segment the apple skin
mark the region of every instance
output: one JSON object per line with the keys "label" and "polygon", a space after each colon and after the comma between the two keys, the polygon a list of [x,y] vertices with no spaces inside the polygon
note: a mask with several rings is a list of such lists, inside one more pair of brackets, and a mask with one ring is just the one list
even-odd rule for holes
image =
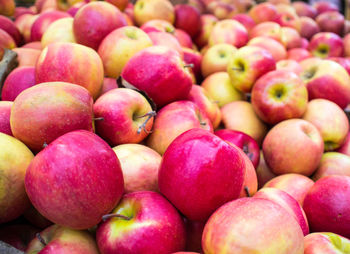
{"label": "apple skin", "polygon": [[278,10],[277,10],[276,6],[270,3],[260,3],[260,4],[253,6],[249,11],[249,15],[254,21],[257,24],[264,22],[271,21],[275,22],[278,20],[279,16]]}
{"label": "apple skin", "polygon": [[230,77],[232,83],[235,88],[243,92],[250,92],[256,80],[263,75],[268,72],[275,70],[276,66],[276,62],[270,53],[264,49],[254,46],[245,46],[236,51],[230,59],[227,67],[227,71]]}
{"label": "apple skin", "polygon": [[258,167],[257,166],[256,171],[258,182],[258,189],[261,189],[265,184],[276,176],[275,174],[271,172],[271,169],[267,166],[263,156],[263,152],[261,150],[260,155],[260,161]]}
{"label": "apple skin", "polygon": [[16,4],[14,0],[0,0],[0,15],[9,16],[13,16],[14,12],[15,12],[15,8]]}
{"label": "apple skin", "polygon": [[165,20],[172,24],[174,23],[175,19],[175,10],[171,2],[167,0],[139,0],[135,3],[134,8],[134,20],[138,26],[140,26],[150,20],[157,19]]}
{"label": "apple skin", "polygon": [[12,50],[17,53],[18,67],[28,66],[35,67],[38,59],[41,54],[41,50],[34,49],[28,48],[13,48]]}
{"label": "apple skin", "polygon": [[183,58],[183,51],[181,46],[179,42],[176,38],[175,36],[170,33],[166,32],[148,32],[148,35],[152,41],[153,45],[156,46],[162,46],[167,47],[174,50],[178,52],[182,60]]}
{"label": "apple skin", "polygon": [[250,136],[255,140],[256,140],[259,145],[261,144],[267,132],[267,127],[258,117],[254,111],[253,107],[250,102],[242,101],[235,101],[225,105],[221,109],[222,117],[222,121],[226,129],[240,131]]}
{"label": "apple skin", "polygon": [[262,48],[268,51],[273,57],[276,62],[286,58],[287,54],[287,52],[285,48],[282,44],[272,38],[261,36],[252,39],[248,42],[247,46],[254,46]]}
{"label": "apple skin", "polygon": [[323,154],[320,164],[318,168],[314,174],[312,178],[315,182],[323,177],[330,175],[343,175],[350,176],[350,157],[344,154],[336,152],[328,152]]}
{"label": "apple skin", "polygon": [[0,227],[0,241],[4,242],[14,247],[19,250],[24,251],[25,251],[29,243],[35,236],[40,230],[30,225],[24,224],[4,225],[4,226]]}
{"label": "apple skin", "polygon": [[210,14],[202,14],[200,18],[200,26],[199,31],[197,35],[194,39],[195,42],[198,47],[201,48],[208,44],[209,37],[213,28],[218,21],[219,21],[214,15]]}
{"label": "apple skin", "polygon": [[124,67],[121,76],[128,82],[137,88],[146,92],[155,103],[160,107],[174,101],[184,99],[187,97],[192,86],[192,79],[190,74],[177,51],[171,49],[163,46],[153,46],[142,50],[133,56]]}
{"label": "apple skin", "polygon": [[140,191],[124,195],[121,201],[111,214],[118,214],[126,216],[131,220],[120,218],[111,218],[107,220],[99,225],[96,234],[97,243],[102,254],[118,253],[133,254],[139,254],[154,253],[165,254],[183,250],[185,247],[186,234],[185,227],[183,220],[178,212],[168,200],[158,193],[150,191]]}
{"label": "apple skin", "polygon": [[35,79],[35,67],[19,67],[15,69],[7,76],[7,77],[4,83],[4,85],[2,89],[1,96],[2,100],[7,101],[14,101],[17,96],[24,90],[33,86],[36,84]]}
{"label": "apple skin", "polygon": [[129,1],[127,0],[106,0],[106,2],[110,3],[115,6],[121,11],[124,12],[126,9],[129,3]]}
{"label": "apple skin", "polygon": [[196,104],[191,101],[179,101],[171,103],[163,107],[157,114],[153,127],[153,131],[147,140],[147,146],[153,149],[163,156],[168,147],[174,140],[176,137],[190,129],[195,128],[201,128],[208,131],[213,132],[213,127],[210,120],[204,115],[200,109]]}
{"label": "apple skin", "polygon": [[302,38],[301,37],[296,29],[289,27],[282,27],[281,30],[283,35],[282,36],[284,39],[287,50],[289,49],[302,47],[301,46],[302,42],[301,41]]}
{"label": "apple skin", "polygon": [[325,12],[317,16],[316,21],[319,26],[321,31],[326,32],[332,32],[341,36],[343,35],[345,20],[343,15],[337,11],[328,11],[330,12]]}
{"label": "apple skin", "polygon": [[30,8],[22,7],[19,6],[15,8],[15,12],[14,12],[13,16],[15,19],[15,20],[22,15],[26,14],[30,14],[34,15],[35,13],[33,9],[34,8]]}
{"label": "apple skin", "polygon": [[350,79],[349,75],[345,69],[339,64],[333,61],[329,60],[315,60],[311,59],[309,62],[307,58],[306,62],[301,62],[302,67],[303,71],[300,75],[307,87],[310,100],[314,99],[319,98],[327,99],[336,103],[340,107],[344,109],[350,102]]}
{"label": "apple skin", "polygon": [[331,175],[322,178],[317,181],[309,191],[304,200],[303,207],[308,219],[311,231],[312,232],[330,232],[338,234],[349,239],[350,235],[349,224],[350,218],[350,177],[348,176]]}
{"label": "apple skin", "polygon": [[[239,197],[243,184],[245,172],[245,163],[243,158],[239,151],[223,140],[208,131],[195,128],[188,131],[179,136],[170,144],[163,157],[159,172],[158,182],[161,193],[183,214],[189,219],[201,221],[206,219],[220,206],[229,201]],[[201,154],[200,158],[197,154]]]}
{"label": "apple skin", "polygon": [[309,17],[313,19],[314,18],[317,16],[317,11],[313,6],[301,1],[296,1],[292,3],[292,5],[294,8],[296,12],[299,17]]}
{"label": "apple skin", "polygon": [[322,99],[314,99],[308,103],[306,111],[304,115],[303,114],[303,119],[313,124],[319,131],[323,139],[324,143],[324,151],[331,151],[336,149],[340,147],[343,143],[349,131],[349,121],[346,115],[342,109],[336,104],[328,100]]}
{"label": "apple skin", "polygon": [[235,145],[241,149],[247,156],[251,161],[252,162],[254,167],[256,168],[259,164],[260,156],[260,149],[258,143],[250,136],[242,132],[233,130],[221,129],[222,130],[215,131],[215,133],[214,134],[226,141],[227,141]]}
{"label": "apple skin", "polygon": [[98,254],[99,252],[96,243],[94,239],[89,232],[85,231],[81,231],[75,230],[57,225],[52,225],[40,233],[40,235],[47,244],[46,247],[41,243],[38,238],[34,238],[29,244],[26,253],[30,254],[39,253],[61,253],[90,254]]}
{"label": "apple skin", "polygon": [[336,150],[337,152],[350,156],[350,132],[349,132],[346,137],[345,141],[344,141],[342,146]]}
{"label": "apple skin", "polygon": [[198,34],[200,26],[200,13],[197,8],[193,6],[185,4],[179,4],[175,6],[175,27],[183,30],[186,32],[193,38]]}
{"label": "apple skin", "polygon": [[18,217],[28,208],[30,203],[27,196],[24,184],[24,180],[27,168],[34,157],[31,151],[21,142],[15,138],[6,134],[0,132],[0,146],[1,152],[0,157],[1,183],[0,187],[1,191],[0,208],[0,223],[8,222]]}
{"label": "apple skin", "polygon": [[247,30],[249,32],[256,24],[254,20],[247,14],[241,13],[237,14],[232,18],[232,19],[236,20],[242,24]]}
{"label": "apple skin", "polygon": [[117,29],[106,36],[99,46],[98,53],[101,58],[103,62],[106,77],[117,78],[119,77],[121,73],[123,68],[133,55],[145,48],[152,46],[153,44],[151,40],[147,34],[137,27],[128,26]]}
{"label": "apple skin", "polygon": [[308,95],[307,90],[302,80],[294,73],[290,71],[277,70],[269,72],[258,79],[255,83],[251,93],[251,102],[255,112],[264,121],[273,125],[285,120],[293,118],[299,118],[303,115],[307,108],[308,102]]}
{"label": "apple skin", "polygon": [[312,56],[308,50],[303,48],[294,48],[287,51],[287,59],[296,60],[294,61],[300,62],[308,58],[312,57]]}
{"label": "apple skin", "polygon": [[332,11],[339,11],[338,7],[333,3],[332,2],[324,1],[318,1],[313,4],[314,9],[315,8],[317,12],[317,16],[325,12]]}
{"label": "apple skin", "polygon": [[46,30],[43,34],[41,40],[41,44],[43,49],[44,48],[50,44],[56,42],[65,42],[76,43],[76,39],[74,35],[73,29],[73,25],[74,19],[71,17],[67,17],[69,18],[65,18],[59,19],[53,22]]}
{"label": "apple skin", "polygon": [[328,60],[331,60],[336,62],[340,64],[348,73],[350,76],[350,58],[340,57],[329,57]]}
{"label": "apple skin", "polygon": [[99,97],[100,97],[104,94],[113,89],[118,88],[118,85],[115,79],[111,78],[109,78],[105,77],[103,83],[103,84],[100,95]]}
{"label": "apple skin", "polygon": [[141,26],[140,29],[142,30],[146,33],[153,32],[165,32],[172,33],[175,31],[175,27],[172,24],[165,20],[155,19],[148,21]]}
{"label": "apple skin", "polygon": [[16,47],[16,43],[12,37],[7,32],[2,29],[0,29],[0,48],[11,49],[15,48]]}
{"label": "apple skin", "polygon": [[291,59],[287,59],[285,60],[281,60],[276,63],[276,70],[279,70],[290,71],[294,73],[299,76],[302,71],[302,67],[301,66],[297,61]]}
{"label": "apple skin", "polygon": [[19,30],[23,37],[25,42],[30,42],[31,40],[31,28],[36,19],[40,16],[39,15],[27,14],[23,14],[15,20],[15,24],[16,26]]}
{"label": "apple skin", "polygon": [[40,151],[45,143],[48,144],[65,133],[75,130],[82,129],[93,132],[93,101],[87,90],[73,84],[61,82],[50,82],[37,85],[27,89],[21,93],[15,100],[11,110],[11,115],[10,122],[13,135],[24,143],[30,148],[35,151]]}
{"label": "apple skin", "polygon": [[350,249],[350,240],[337,234],[327,232],[324,232],[320,233],[312,233],[304,237],[304,254],[310,254],[327,253],[332,254],[339,253],[340,250],[344,253],[348,252]]}
{"label": "apple skin", "polygon": [[9,135],[9,136],[13,136],[11,129],[10,122],[11,106],[12,108],[13,102],[11,101],[7,101],[4,100],[0,101],[0,133],[3,133]]}
{"label": "apple skin", "polygon": [[68,13],[74,18],[79,9],[86,5],[87,4],[89,3],[86,1],[81,1],[83,2],[78,2],[71,6],[66,12]]}
{"label": "apple skin", "polygon": [[[103,215],[109,212],[117,205],[124,191],[124,185],[121,167],[118,159],[113,150],[109,147],[107,143],[93,133],[83,130],[78,130],[62,135],[35,156],[35,158],[27,169],[25,179],[25,185],[27,193],[33,205],[40,213],[51,221],[60,225],[69,227],[75,229],[86,229],[95,225],[100,222]],[[84,175],[84,180],[82,181],[81,175]]]}
{"label": "apple skin", "polygon": [[195,76],[197,82],[199,82],[202,80],[201,65],[203,58],[201,54],[199,52],[189,48],[184,48],[183,46],[182,51],[183,49],[183,58],[185,63],[188,64],[193,64],[193,68],[191,68]]}
{"label": "apple skin", "polygon": [[269,200],[258,198],[242,198],[227,203],[218,209],[210,218],[205,226],[202,238],[202,243],[204,254],[215,253],[233,253],[237,254],[268,253],[266,252],[284,254],[290,253],[297,254],[303,254],[303,233],[297,221],[281,206]]}
{"label": "apple skin", "polygon": [[308,48],[312,55],[322,58],[333,57],[342,57],[344,54],[344,44],[342,38],[337,35],[337,34],[329,32],[322,32],[315,34],[311,39]]}
{"label": "apple skin", "polygon": [[21,45],[23,39],[21,34],[15,24],[10,18],[3,16],[0,15],[0,29],[1,29],[8,33],[15,41],[16,45]]}
{"label": "apple skin", "polygon": [[103,70],[103,64],[98,54],[91,48],[81,45],[73,43],[61,43],[53,43],[47,46],[41,53],[36,64],[36,82],[39,83],[54,81],[68,82],[82,86],[89,91],[94,99],[96,99],[100,93],[102,86],[104,73]]}
{"label": "apple skin", "polygon": [[175,29],[173,35],[177,40],[183,48],[193,49],[194,45],[190,36],[188,33],[180,29]]}
{"label": "apple skin", "polygon": [[79,9],[74,18],[73,29],[75,37],[78,43],[92,48],[97,50],[100,44],[105,37],[111,32],[116,29],[127,25],[126,19],[124,17],[117,7],[107,2],[90,2]]}
{"label": "apple skin", "polygon": [[283,36],[282,38],[283,33],[282,32],[281,27],[278,23],[274,22],[271,22],[267,21],[269,22],[264,22],[256,25],[250,32],[249,35],[250,35],[250,39],[257,37],[263,36],[264,37],[268,37],[273,39],[279,42],[283,45],[285,46],[285,42]]}
{"label": "apple skin", "polygon": [[21,48],[25,48],[36,49],[41,51],[43,49],[41,45],[41,42],[37,41],[35,42],[31,42],[27,43],[22,46],[21,47]]}
{"label": "apple skin", "polygon": [[271,187],[279,189],[286,192],[287,193],[297,200],[299,204],[303,205],[304,200],[311,187],[314,185],[314,181],[313,181],[309,178],[303,175],[291,173],[289,174],[285,174],[278,176],[275,177],[266,183],[263,187]]}
{"label": "apple skin", "polygon": [[93,107],[95,118],[103,118],[103,120],[95,122],[96,133],[106,141],[113,146],[126,143],[138,143],[147,137],[153,126],[153,117],[150,118],[143,130],[141,126],[145,121],[147,115],[145,114],[152,112],[152,107],[144,96],[134,90],[125,88],[117,88],[106,93],[97,99]]}
{"label": "apple skin", "polygon": [[345,56],[348,57],[350,56],[350,33],[348,34],[346,34],[343,39],[344,46]]}
{"label": "apple skin", "polygon": [[309,17],[300,17],[300,21],[301,25],[300,34],[303,38],[310,39],[316,34],[320,32],[320,30],[319,26],[316,22],[316,21]]}

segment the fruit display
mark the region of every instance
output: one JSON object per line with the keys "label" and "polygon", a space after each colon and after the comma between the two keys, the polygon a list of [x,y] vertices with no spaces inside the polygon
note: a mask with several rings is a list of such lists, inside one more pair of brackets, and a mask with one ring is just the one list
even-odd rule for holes
{"label": "fruit display", "polygon": [[350,24],[339,7],[326,0],[310,3],[287,0],[101,0],[25,0],[25,7],[13,0],[0,0],[0,253],[11,253],[10,249],[30,254],[311,254],[350,253]]}

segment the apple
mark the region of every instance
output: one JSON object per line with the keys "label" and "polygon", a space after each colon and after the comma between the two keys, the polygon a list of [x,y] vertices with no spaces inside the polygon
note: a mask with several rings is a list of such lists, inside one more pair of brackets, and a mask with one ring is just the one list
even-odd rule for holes
{"label": "apple", "polygon": [[349,132],[346,137],[345,141],[344,141],[342,146],[336,150],[337,152],[350,156],[350,132]]}
{"label": "apple", "polygon": [[243,158],[244,160],[245,168],[245,172],[243,184],[240,194],[239,198],[246,197],[250,197],[254,195],[257,192],[258,186],[257,174],[256,173],[255,168],[252,162],[246,154],[242,149],[229,142],[229,144],[236,148]]}
{"label": "apple", "polygon": [[316,181],[323,177],[330,175],[343,175],[350,176],[350,157],[347,155],[337,152],[327,152],[323,154],[323,155],[319,166],[312,178]]}
{"label": "apple", "polygon": [[261,144],[267,132],[267,127],[258,117],[254,111],[253,107],[250,102],[244,101],[235,101],[227,104],[221,108],[222,117],[222,121],[225,128],[231,130],[240,131],[250,136],[255,140],[256,140],[259,145]]}
{"label": "apple", "polygon": [[348,176],[331,175],[322,178],[315,182],[306,196],[304,202],[303,207],[308,219],[311,231],[312,232],[332,232],[348,238],[350,237],[349,223],[350,201],[349,197],[350,187],[350,177]]}
{"label": "apple", "polygon": [[0,223],[4,223],[17,218],[29,207],[29,203],[24,184],[24,180],[27,168],[34,157],[31,151],[21,142],[17,139],[4,133],[0,132],[0,162],[1,160],[0,167],[1,174],[0,181],[0,187],[2,191],[0,202]]}
{"label": "apple", "polygon": [[75,253],[98,254],[99,252],[96,243],[94,239],[89,232],[85,231],[81,231],[75,230],[65,227],[58,225],[52,225],[41,232],[30,242],[28,247],[25,253]]}
{"label": "apple", "polygon": [[318,15],[317,16],[325,12],[332,11],[339,11],[338,7],[332,2],[326,1],[316,1],[318,2],[314,2],[313,6],[316,10]]}
{"label": "apple", "polygon": [[102,90],[101,88],[101,93],[99,97],[100,97],[104,94],[113,89],[118,88],[118,85],[115,79],[111,78],[109,78],[105,77],[103,83]]}
{"label": "apple", "polygon": [[12,49],[16,47],[16,43],[12,37],[6,31],[2,29],[0,29],[0,48],[4,49]]}
{"label": "apple", "polygon": [[207,6],[207,8],[208,12],[212,14],[218,18],[219,20],[230,19],[237,13],[237,9],[235,5],[230,3],[227,3],[223,1],[217,0],[213,0],[215,1],[211,1]]}
{"label": "apple", "polygon": [[103,66],[100,56],[92,49],[85,46],[73,43],[64,43],[56,42],[48,45],[41,53],[36,64],[36,82],[39,83],[57,81],[68,82],[82,86],[88,90],[93,98],[96,99],[100,93],[103,81]]}
{"label": "apple", "polygon": [[312,56],[308,50],[303,48],[294,48],[287,51],[287,59],[296,60],[294,61],[300,62],[308,58],[312,57]]}
{"label": "apple", "polygon": [[43,49],[41,43],[42,42],[36,41],[34,42],[30,42],[25,44],[21,46],[21,48],[25,48],[36,49],[41,51]]}
{"label": "apple", "polygon": [[33,9],[25,7],[18,6],[17,8],[16,6],[13,16],[15,19],[15,20],[22,15],[26,14],[30,14],[34,15],[35,13],[35,11]]}
{"label": "apple", "polygon": [[201,128],[208,131],[213,132],[213,127],[211,121],[207,117],[200,109],[196,104],[191,101],[178,101],[169,104],[163,107],[157,114],[153,127],[153,131],[147,140],[147,146],[153,149],[159,153],[159,154],[163,155],[166,150],[176,137],[190,129],[195,128]]}
{"label": "apple", "polygon": [[254,46],[259,47],[266,50],[267,51],[271,54],[276,62],[285,59],[287,55],[287,52],[285,48],[282,44],[272,38],[261,36],[253,38],[247,43],[247,46]]}
{"label": "apple", "polygon": [[77,42],[73,31],[73,25],[74,19],[70,17],[66,18],[59,19],[53,22],[46,30],[43,34],[41,40],[41,44],[42,48],[44,48],[50,44],[56,42],[64,42],[75,43]]}
{"label": "apple", "polygon": [[12,246],[18,250],[25,251],[29,243],[35,236],[40,230],[30,225],[24,224],[5,225],[4,226],[0,227],[0,241],[4,242]]}
{"label": "apple", "polygon": [[185,246],[186,234],[184,223],[180,215],[170,202],[161,195],[155,192],[149,191],[140,191],[124,195],[118,206],[114,209],[112,213],[106,216],[107,220],[99,225],[96,234],[96,239],[101,253],[133,253],[137,254],[156,253],[172,253],[178,251],[183,250]]}
{"label": "apple", "polygon": [[13,104],[11,101],[7,101],[4,100],[0,101],[0,133],[3,133],[8,135],[13,136],[10,125],[10,120],[11,108]]}
{"label": "apple", "polygon": [[0,0],[0,15],[10,16],[14,16],[13,15],[15,11],[15,7],[16,5],[14,0]]}
{"label": "apple", "polygon": [[83,129],[93,132],[93,102],[91,97],[87,90],[83,88],[73,84],[61,82],[49,82],[37,85],[27,89],[20,93],[14,101],[11,111],[11,117],[10,122],[13,135],[35,151],[40,151],[45,144],[49,144],[57,138],[66,133],[74,130]]}
{"label": "apple", "polygon": [[203,56],[201,64],[201,70],[203,77],[207,77],[211,74],[218,72],[226,71],[228,63],[233,54],[237,51],[236,47],[230,44],[226,43],[220,43],[212,46],[208,48],[208,49]]}
{"label": "apple", "polygon": [[110,91],[99,97],[94,104],[93,109],[95,118],[102,118],[98,121],[95,121],[96,133],[106,141],[113,146],[126,143],[139,143],[148,136],[152,129],[155,113],[146,98],[138,92],[131,89],[123,88],[118,88]]}
{"label": "apple", "polygon": [[0,29],[1,29],[8,33],[14,40],[16,44],[17,45],[21,45],[22,41],[22,36],[20,32],[13,21],[10,18],[3,16],[0,15]]}
{"label": "apple", "polygon": [[198,11],[201,13],[199,14],[203,14],[205,11],[206,7],[203,0],[190,0],[186,3],[189,5],[193,6],[198,9]]}
{"label": "apple", "polygon": [[106,0],[106,2],[108,2],[117,7],[120,11],[124,12],[126,9],[129,3],[129,1],[127,0]]}
{"label": "apple", "polygon": [[175,27],[183,30],[186,32],[193,38],[198,34],[200,27],[200,13],[197,8],[193,6],[185,4],[179,4],[175,6]]}
{"label": "apple", "polygon": [[245,94],[236,89],[232,86],[231,81],[227,72],[218,72],[208,76],[202,83],[201,86],[207,91],[209,95],[213,100],[213,101],[217,103],[220,108],[229,103],[235,101],[240,100],[244,100],[245,98]]}
{"label": "apple", "polygon": [[314,181],[313,181],[309,178],[301,174],[289,173],[290,174],[285,174],[277,176],[272,179],[266,183],[263,187],[272,187],[286,192],[287,193],[299,202],[299,204],[303,205],[304,200],[311,187],[314,185]]}
{"label": "apple", "polygon": [[282,27],[281,30],[283,35],[282,35],[285,41],[287,50],[288,49],[297,48],[301,47],[301,38],[298,31],[296,29],[289,27]]}
{"label": "apple", "polygon": [[17,53],[18,68],[19,67],[35,67],[38,59],[41,53],[41,50],[29,48],[25,48],[21,47],[22,48],[13,48],[12,50]]}
{"label": "apple", "polygon": [[253,46],[245,46],[236,51],[231,57],[227,66],[227,71],[230,77],[232,85],[237,89],[243,92],[250,92],[256,80],[266,73],[276,69],[276,65],[275,60],[269,52],[259,47]]}
{"label": "apple", "polygon": [[317,24],[315,20],[309,17],[301,17],[300,20],[301,25],[300,32],[301,37],[305,38],[309,40],[310,39],[316,34],[320,32],[320,28],[318,24]]}
{"label": "apple", "polygon": [[[55,1],[57,6],[56,8],[62,11],[66,11],[70,9],[71,7],[80,2],[82,2],[85,0],[57,0]],[[49,0],[45,0],[47,1]]]}
{"label": "apple", "polygon": [[179,42],[174,35],[171,34],[166,32],[149,32],[148,35],[152,42],[154,46],[160,46],[167,47],[178,52],[181,58],[182,60],[183,58],[183,51],[181,46]]}
{"label": "apple", "polygon": [[267,166],[263,156],[263,152],[260,152],[260,159],[258,167],[257,166],[256,171],[258,182],[258,189],[261,189],[265,184],[276,176],[275,174],[271,172],[271,169]]}
{"label": "apple", "polygon": [[290,71],[298,75],[302,72],[302,68],[300,64],[296,61],[291,59],[287,59],[285,60],[281,60],[276,63],[276,70],[281,70]]}
{"label": "apple", "polygon": [[201,48],[208,44],[209,37],[213,28],[218,21],[218,20],[214,15],[208,14],[202,14],[200,18],[200,26],[199,31],[197,35],[194,39],[195,42],[197,46]]}
{"label": "apple", "polygon": [[206,224],[203,232],[202,241],[203,250],[204,254],[215,253],[233,253],[237,254],[258,253],[262,253],[266,252],[284,254],[290,253],[297,254],[303,254],[303,233],[297,221],[281,206],[269,200],[258,198],[243,198],[227,203],[214,212]]}
{"label": "apple", "polygon": [[23,217],[32,225],[38,228],[43,229],[44,229],[52,225],[53,223],[47,219],[36,210],[32,204],[31,204],[29,208],[23,213]]}
{"label": "apple", "polygon": [[315,34],[310,41],[308,48],[312,55],[322,58],[333,57],[340,57],[344,55],[344,44],[342,38],[337,35],[337,34],[329,32],[322,32]]}
{"label": "apple", "polygon": [[202,81],[201,65],[203,57],[202,56],[199,52],[189,48],[184,48],[184,47],[182,48],[184,57],[183,57],[184,62],[188,65],[193,65],[193,67],[191,68],[194,74],[197,81],[198,82]]}
{"label": "apple", "polygon": [[177,39],[181,46],[186,48],[193,49],[194,44],[193,43],[191,38],[189,34],[184,31],[180,29],[175,29],[173,36]]}
{"label": "apple", "polygon": [[35,12],[39,14],[39,13],[43,13],[49,11],[54,11],[59,10],[61,0],[56,1],[54,0],[36,0],[34,4],[35,5],[30,8],[33,8]]}
{"label": "apple", "polygon": [[291,71],[279,70],[269,72],[258,79],[255,83],[251,92],[251,102],[255,112],[262,120],[270,124],[274,125],[284,120],[302,117],[307,108],[308,102],[308,92],[301,78]]}
{"label": "apple", "polygon": [[86,1],[81,1],[83,2],[78,2],[71,6],[66,12],[68,13],[74,18],[79,9],[89,3]]}
{"label": "apple", "polygon": [[239,22],[247,29],[248,33],[249,33],[252,28],[256,25],[255,21],[247,14],[243,13],[239,13],[239,14],[234,15],[232,19],[237,20]]}
{"label": "apple", "polygon": [[[240,151],[208,131],[195,128],[188,131],[177,137],[170,145],[163,156],[162,162],[160,168],[158,182],[161,193],[183,214],[190,220],[205,220],[219,207],[227,202],[235,199],[239,197],[243,185],[245,170],[245,163]],[[200,158],[197,154],[201,154]]]}
{"label": "apple", "polygon": [[147,33],[152,32],[163,32],[174,33],[175,29],[175,27],[169,22],[165,20],[158,19],[155,19],[148,21],[145,23],[140,27],[143,31]]}
{"label": "apple", "polygon": [[340,64],[348,73],[350,76],[350,58],[340,57],[329,57],[328,60],[331,60],[336,62]]}
{"label": "apple", "polygon": [[350,240],[337,234],[326,232],[319,233],[315,232],[317,233],[312,233],[304,237],[304,254],[308,254],[329,253],[336,253],[340,251],[345,251],[349,250],[350,246]]}
{"label": "apple", "polygon": [[5,80],[4,85],[1,92],[1,96],[2,100],[7,101],[14,101],[17,96],[24,90],[33,86],[36,84],[35,79],[35,67],[19,67],[15,69],[7,76]]}
{"label": "apple", "polygon": [[332,32],[341,36],[343,35],[344,27],[345,23],[344,16],[340,13],[337,11],[327,11],[317,16],[316,21],[319,26],[321,31],[326,32]]}
{"label": "apple", "polygon": [[121,75],[122,70],[131,57],[143,49],[152,46],[153,44],[151,40],[147,34],[137,27],[128,26],[117,29],[106,36],[99,46],[98,53],[102,60],[104,65],[105,75],[112,78],[117,78]]}
{"label": "apple", "polygon": [[250,32],[249,35],[250,35],[250,39],[257,37],[263,36],[264,37],[268,37],[273,39],[279,42],[283,45],[285,46],[285,42],[283,36],[282,30],[280,25],[278,23],[267,21],[269,22],[264,22],[256,25]]}
{"label": "apple", "polygon": [[258,24],[263,22],[272,21],[274,22],[278,20],[279,16],[276,6],[270,3],[261,3],[254,6],[249,10],[249,13],[250,17],[254,20],[254,22]]}
{"label": "apple", "polygon": [[191,76],[188,70],[177,51],[163,46],[153,46],[142,50],[133,56],[124,67],[121,74],[122,78],[135,87],[146,92],[149,97],[160,107],[174,101],[187,98],[192,85],[192,81]]}
{"label": "apple", "polygon": [[165,20],[173,24],[175,20],[175,10],[172,4],[169,0],[137,0],[134,7],[134,20],[138,26],[140,26],[147,22],[147,21],[155,19],[160,19]]}
{"label": "apple", "polygon": [[22,35],[24,39],[25,42],[30,42],[31,38],[31,28],[36,19],[40,16],[39,15],[27,14],[23,14],[14,21],[16,22],[14,22],[16,26]]}
{"label": "apple", "polygon": [[127,25],[126,19],[124,17],[117,7],[107,2],[101,2],[91,2],[85,5],[79,9],[74,18],[73,29],[75,37],[78,43],[92,48],[97,50],[100,44],[105,37],[111,32],[116,29]]}
{"label": "apple", "polygon": [[301,1],[296,1],[292,3],[292,5],[294,8],[296,12],[299,17],[309,17],[313,19],[314,18],[317,16],[317,11],[313,6]]}

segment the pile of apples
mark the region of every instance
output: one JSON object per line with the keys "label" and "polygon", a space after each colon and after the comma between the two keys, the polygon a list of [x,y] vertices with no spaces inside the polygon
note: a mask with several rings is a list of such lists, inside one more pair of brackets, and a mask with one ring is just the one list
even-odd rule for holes
{"label": "pile of apples", "polygon": [[350,24],[334,5],[324,0],[313,5],[285,0],[273,0],[258,4],[249,0],[192,0],[176,5],[167,0],[138,0],[134,4],[125,0],[87,1],[75,0],[38,0],[30,8],[16,7],[13,0],[0,0],[0,69],[5,68],[9,49],[17,54],[18,66],[8,74],[1,89],[0,118],[0,239],[27,253],[108,254],[169,254],[173,253],[236,254],[264,253],[291,254],[350,253],[350,146],[349,123],[346,113],[350,97]]}

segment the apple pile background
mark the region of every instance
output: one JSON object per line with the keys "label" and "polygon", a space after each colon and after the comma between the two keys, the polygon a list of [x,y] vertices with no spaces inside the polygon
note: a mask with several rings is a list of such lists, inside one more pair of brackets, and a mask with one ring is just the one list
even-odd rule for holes
{"label": "apple pile background", "polygon": [[0,0],[0,206],[0,240],[28,253],[93,254],[97,253],[140,254],[196,253],[213,254],[239,253],[298,254],[350,253],[350,139],[347,112],[350,99],[350,23],[332,2],[322,1],[310,5],[301,1],[275,0],[257,3],[251,0],[191,0],[174,3],[167,0],[138,0],[132,3],[127,0],[86,1],[76,0],[37,0],[28,7],[16,7],[14,0]]}

